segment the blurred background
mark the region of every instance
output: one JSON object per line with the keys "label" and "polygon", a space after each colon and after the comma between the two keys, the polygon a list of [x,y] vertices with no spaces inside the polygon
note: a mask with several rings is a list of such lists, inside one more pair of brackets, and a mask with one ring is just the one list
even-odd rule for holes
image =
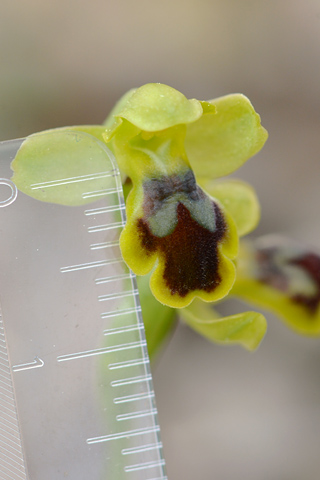
{"label": "blurred background", "polygon": [[[262,220],[255,234],[279,232],[320,248],[320,158],[320,4],[318,0],[162,0],[157,2],[150,0],[93,0],[81,3],[75,0],[26,0],[22,2],[3,0],[0,19],[0,140],[24,136],[43,129],[74,124],[101,123],[119,96],[129,89],[150,82],[161,82],[176,88],[189,98],[208,99],[234,92],[246,93],[260,115],[271,137],[262,151],[238,171],[237,176],[251,182],[257,191],[262,205]],[[212,345],[181,324],[154,367],[154,381],[169,479],[198,480],[302,480],[319,479],[320,463],[320,339],[299,338],[268,313],[269,331],[257,353],[249,354],[236,347],[225,348]],[[244,310],[244,305],[229,302],[224,308],[224,314]]]}

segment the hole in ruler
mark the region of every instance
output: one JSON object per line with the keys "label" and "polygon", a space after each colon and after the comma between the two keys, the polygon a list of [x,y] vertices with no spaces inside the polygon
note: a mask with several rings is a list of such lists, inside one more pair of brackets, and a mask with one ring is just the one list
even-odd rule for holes
{"label": "hole in ruler", "polygon": [[7,179],[1,178],[0,179],[0,207],[5,207],[13,203],[17,197],[18,191],[16,187],[13,182]]}

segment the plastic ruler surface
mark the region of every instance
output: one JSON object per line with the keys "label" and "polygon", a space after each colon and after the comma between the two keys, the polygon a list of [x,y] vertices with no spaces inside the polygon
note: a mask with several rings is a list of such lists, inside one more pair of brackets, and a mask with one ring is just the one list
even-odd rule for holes
{"label": "plastic ruler surface", "polygon": [[[11,181],[10,163],[24,140],[17,140],[0,143],[0,441],[0,480],[167,480],[166,476],[151,374],[135,276],[122,261],[118,238],[125,221],[120,174],[111,152],[95,138],[84,133],[70,132],[69,140],[75,149],[89,148],[93,144],[105,158],[105,169],[67,178],[53,178],[32,188],[52,189],[77,182],[82,186],[82,197],[93,201],[82,206],[70,207],[38,201],[18,191]],[[96,178],[104,178],[104,189],[96,190],[94,186]]]}

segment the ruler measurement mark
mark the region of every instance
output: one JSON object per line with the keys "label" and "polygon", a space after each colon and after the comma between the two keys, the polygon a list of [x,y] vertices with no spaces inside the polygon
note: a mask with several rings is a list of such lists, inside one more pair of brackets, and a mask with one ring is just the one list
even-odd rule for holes
{"label": "ruler measurement mark", "polygon": [[[10,381],[10,369],[6,367],[4,369],[0,367],[0,383],[2,383],[7,386],[9,386],[10,390],[12,388],[12,384]],[[4,380],[1,380],[2,379]]]}
{"label": "ruler measurement mark", "polygon": [[3,355],[4,357],[3,361],[4,360],[7,360],[7,356],[5,350],[4,352],[2,348],[0,351],[0,355]]}
{"label": "ruler measurement mark", "polygon": [[[12,447],[6,442],[0,441],[0,452],[7,458],[11,457],[10,458],[14,464],[18,464],[19,466],[23,466],[23,460],[21,456],[20,457],[20,452],[19,450]],[[1,467],[1,462],[0,464],[0,469]],[[7,447],[9,447],[10,448],[5,448]],[[16,452],[18,453],[13,453]]]}
{"label": "ruler measurement mark", "polygon": [[134,325],[119,327],[114,328],[106,330],[103,333],[103,335],[108,336],[108,335],[119,334],[135,331],[139,330],[143,330],[143,325],[135,324]]}
{"label": "ruler measurement mark", "polygon": [[[2,434],[0,434],[0,437],[4,438],[6,445],[10,446],[13,450],[19,453],[21,459],[21,451],[19,443],[19,441],[17,441],[17,433],[13,434],[9,432],[8,433],[8,428],[11,428],[7,426],[6,425],[6,430],[2,429],[0,430],[4,433]],[[8,438],[8,437],[12,437],[13,438]],[[13,444],[14,446],[11,445]]]}
{"label": "ruler measurement mark", "polygon": [[109,188],[111,189],[106,189],[94,191],[86,192],[82,194],[82,198],[84,199],[88,199],[92,198],[99,197],[116,193],[117,194],[121,194],[122,192],[122,188]]}
{"label": "ruler measurement mark", "polygon": [[[6,412],[1,412],[1,416],[0,416],[2,423],[3,426],[5,426],[5,428],[9,428],[15,432],[15,436],[17,439],[17,446],[18,444],[20,448],[21,447],[21,443],[19,444],[20,439],[19,428],[17,422],[12,422],[12,418],[14,417],[10,417]],[[16,418],[13,419],[16,420]],[[9,420],[8,418],[9,416]]]}
{"label": "ruler measurement mark", "polygon": [[4,341],[4,345],[0,347],[0,355],[4,356],[0,360],[0,364],[2,364],[7,367],[9,367],[9,364],[6,352],[6,346]]}
{"label": "ruler measurement mark", "polygon": [[130,395],[123,396],[114,398],[113,401],[115,404],[119,404],[137,401],[142,400],[151,399],[155,397],[154,391],[150,391],[152,392],[148,392]]}
{"label": "ruler measurement mark", "polygon": [[[10,372],[9,364],[7,358],[4,358],[0,359],[0,367],[2,371],[6,371]],[[1,346],[1,350],[2,350],[5,348]],[[4,355],[4,353],[1,354]]]}
{"label": "ruler measurement mark", "polygon": [[105,178],[114,176],[115,170],[109,170],[111,171],[93,173],[79,176],[60,179],[56,179],[56,180],[39,183],[32,184],[31,187],[32,190],[55,187],[68,184],[96,180],[100,178]]}
{"label": "ruler measurement mark", "polygon": [[[0,367],[3,367],[4,370],[8,370],[10,373],[10,368],[8,360],[3,352],[1,352],[1,355],[5,358],[0,358]],[[0,350],[4,351],[6,347],[5,343],[4,345],[0,345]]]}
{"label": "ruler measurement mark", "polygon": [[13,400],[11,396],[4,394],[2,396],[2,402],[6,403],[7,404],[12,408],[15,408],[15,405]]}
{"label": "ruler measurement mark", "polygon": [[[3,472],[3,468],[10,472],[11,477],[4,477],[5,479],[9,478],[11,480],[16,480],[17,478],[22,479],[27,479],[24,475],[25,471],[24,466],[22,463],[18,463],[14,464],[15,463],[10,463],[2,458],[1,460],[1,464],[0,465]],[[7,466],[8,465],[10,465],[10,468]],[[6,465],[3,464],[4,462]],[[11,461],[11,456],[10,459]]]}
{"label": "ruler measurement mark", "polygon": [[0,467],[2,472],[10,472],[10,478],[26,480],[26,471],[24,465],[24,460],[22,450],[22,446],[16,409],[16,405],[9,363],[5,333],[1,312],[0,310],[0,337],[2,341],[0,347],[0,352],[4,358],[1,361],[0,399],[0,427],[1,431],[0,450]]}
{"label": "ruler measurement mark", "polygon": [[[23,466],[23,459],[20,454],[20,450],[10,446],[7,441],[5,445],[10,448],[5,448],[3,444],[5,442],[1,441],[0,446],[0,474],[1,472],[1,455],[8,459],[10,458],[14,464],[18,464],[19,466]],[[2,436],[5,440],[6,441],[6,437]]]}
{"label": "ruler measurement mark", "polygon": [[132,279],[134,274],[130,272],[130,273],[115,275],[112,276],[99,278],[95,280],[95,282],[97,285],[111,282],[119,280],[130,279]]}
{"label": "ruler measurement mark", "polygon": [[113,206],[102,207],[91,209],[84,210],[86,211],[83,213],[87,216],[110,213],[111,212],[117,212],[123,210],[125,210],[125,205],[111,205]]}
{"label": "ruler measurement mark", "polygon": [[137,289],[133,289],[135,290],[130,290],[126,291],[113,293],[109,294],[103,295],[98,296],[98,300],[101,301],[113,300],[113,299],[126,297],[131,296],[137,296],[139,293]]}
{"label": "ruler measurement mark", "polygon": [[4,373],[0,373],[0,387],[2,391],[6,391],[12,394],[12,384],[8,378],[7,377],[9,376],[9,372],[2,372]]}
{"label": "ruler measurement mark", "polygon": [[[11,447],[9,448],[11,448],[17,452],[21,453],[19,447],[19,444],[17,440],[16,431],[14,435],[7,431],[7,429],[11,427],[6,426],[6,430],[5,430],[1,428],[0,429],[5,435],[4,435],[0,433],[0,437],[3,437],[6,441],[7,443],[5,444]],[[8,435],[12,437],[13,437],[13,439],[7,438]],[[10,444],[16,445],[14,446],[8,445]],[[17,447],[19,448],[15,448],[15,447]]]}
{"label": "ruler measurement mark", "polygon": [[[8,415],[6,416],[12,419],[16,419],[16,413],[14,409],[14,412],[12,406],[10,407],[8,407],[4,405],[1,402],[1,414]],[[9,410],[10,414],[3,411],[3,409]]]}
{"label": "ruler measurement mark", "polygon": [[58,356],[57,359],[58,362],[73,360],[98,355],[122,351],[137,348],[141,348],[147,345],[145,341],[139,341],[137,342],[127,343],[103,348],[69,354]]}
{"label": "ruler measurement mark", "polygon": [[124,368],[146,364],[150,364],[149,359],[145,358],[139,358],[141,359],[136,359],[127,361],[111,363],[107,366],[110,370]]}
{"label": "ruler measurement mark", "polygon": [[135,447],[127,448],[122,449],[121,453],[124,455],[129,455],[138,453],[142,453],[153,450],[158,449],[156,450],[161,450],[163,447],[162,442],[156,442],[158,443],[148,444],[147,444]]}
{"label": "ruler measurement mark", "polygon": [[[0,388],[3,390],[1,391],[6,391],[12,394],[12,385],[11,383],[5,375],[1,373],[0,376],[0,384],[4,384],[2,385],[0,385]],[[1,380],[2,379],[4,380]]]}
{"label": "ruler measurement mark", "polygon": [[[15,404],[13,402],[9,405],[11,405],[11,409],[15,408]],[[3,415],[7,415],[5,411],[4,413],[3,410],[0,415],[2,418]],[[8,403],[7,401],[6,403]]]}
{"label": "ruler measurement mark", "polygon": [[[24,465],[22,464],[19,465],[19,468],[16,467],[3,458],[2,457],[1,462],[7,464],[5,465],[2,465],[0,466],[5,468],[13,475],[12,480],[15,480],[17,477],[17,475],[20,479],[25,480],[26,479]],[[6,465],[10,465],[8,466],[10,467],[9,469]]]}
{"label": "ruler measurement mark", "polygon": [[23,364],[16,365],[12,367],[12,369],[14,372],[23,371],[29,369],[39,368],[43,366],[44,366],[44,361],[40,358],[37,355],[32,362]]}
{"label": "ruler measurement mark", "polygon": [[[12,462],[20,466],[22,466],[22,460],[20,456],[21,455],[17,455],[11,451],[13,450],[17,451],[17,450],[11,447],[11,449],[9,449],[0,444],[0,450],[3,451],[7,452],[7,453],[14,457],[18,460],[16,460],[12,458]],[[10,447],[11,446],[6,443],[5,445]]]}
{"label": "ruler measurement mark", "polygon": [[140,306],[136,308],[130,308],[113,311],[109,312],[105,312],[101,314],[101,318],[104,319],[105,319],[122,315],[125,315],[133,313],[141,312],[141,308]]}
{"label": "ruler measurement mark", "polygon": [[110,384],[112,387],[116,387],[121,386],[134,384],[138,383],[147,382],[152,380],[152,376],[149,374],[145,375],[143,375],[135,377],[131,377],[124,379],[111,381]]}
{"label": "ruler measurement mark", "polygon": [[125,223],[122,221],[120,222],[118,222],[106,224],[101,225],[93,226],[88,227],[88,233],[95,233],[105,231],[107,231],[120,228],[122,229],[124,227]]}
{"label": "ruler measurement mark", "polygon": [[[1,467],[4,475],[6,475],[7,476],[3,477],[3,480],[17,480],[22,479],[20,480],[24,480],[27,478],[24,476],[22,477],[19,472],[18,474],[10,468],[9,469],[6,465],[2,465]],[[5,463],[7,463],[6,461]]]}
{"label": "ruler measurement mark", "polygon": [[[2,383],[8,387],[9,387],[9,389],[4,387],[0,385],[1,390],[10,393],[11,396],[12,394],[12,388],[10,383],[5,383],[4,381],[0,380],[0,383]],[[7,378],[6,381],[7,382],[8,382]]]}
{"label": "ruler measurement mark", "polygon": [[[21,456],[21,450],[19,442],[18,433],[19,432],[15,429],[6,424],[5,427],[5,429],[1,428],[1,431],[4,433],[0,435],[6,439],[8,445],[13,443],[15,451],[19,452]],[[14,430],[14,433],[8,432],[8,429],[13,430]],[[7,436],[13,437],[11,438],[7,438]]]}
{"label": "ruler measurement mark", "polygon": [[4,373],[2,373],[1,372],[0,377],[4,379],[8,382],[9,382],[10,387],[11,389],[11,382],[8,378],[9,374],[10,376],[10,372],[9,368],[5,367],[5,369],[4,369],[0,367],[0,371]]}
{"label": "ruler measurement mark", "polygon": [[[1,436],[5,441],[5,443],[2,439],[1,442],[2,446],[4,444],[10,449],[19,454],[17,456],[15,453],[15,456],[19,457],[20,461],[22,459],[21,455],[21,451],[19,447],[19,443],[15,440],[17,439],[11,440],[13,439],[7,439],[6,435],[0,434],[0,438]],[[4,433],[7,433],[5,430]],[[1,444],[0,447],[1,449]],[[13,436],[12,434],[11,436]]]}
{"label": "ruler measurement mark", "polygon": [[132,430],[127,431],[103,436],[90,438],[86,440],[87,445],[88,444],[99,443],[104,442],[126,438],[142,435],[150,434],[159,432],[160,428],[159,426],[155,426],[150,428],[148,427]]}
{"label": "ruler measurement mark", "polygon": [[90,245],[90,249],[93,250],[105,249],[113,247],[119,247],[119,242],[118,240],[116,241],[104,242],[92,244]]}
{"label": "ruler measurement mark", "polygon": [[7,423],[10,425],[12,425],[16,428],[18,428],[18,424],[16,422],[12,422],[12,419],[16,420],[15,413],[14,411],[14,416],[11,415],[1,409],[0,412],[0,418],[1,418]]}
{"label": "ruler measurement mark", "polygon": [[161,460],[154,461],[142,463],[134,465],[127,466],[124,468],[125,472],[130,472],[148,469],[154,468],[165,465],[165,461],[161,459]]}
{"label": "ruler measurement mark", "polygon": [[[149,433],[154,433],[159,431],[159,426],[156,427],[125,432],[87,439],[87,444],[99,443]],[[135,308],[128,308],[101,313],[101,318],[105,319],[122,315],[141,312],[141,308],[135,301]],[[130,384],[151,381],[152,377],[148,374],[115,381],[110,383],[111,386],[129,385]],[[105,330],[103,335],[122,334],[142,329],[143,325],[135,324],[121,327],[117,327]],[[99,295],[98,301],[116,300],[117,298],[130,297],[135,297],[138,293],[137,289],[123,292],[117,292],[113,294]],[[153,416],[157,413],[155,407],[154,409],[130,413],[116,416],[116,420],[125,420],[147,416]],[[124,227],[124,222],[117,222],[112,224],[92,226],[88,228],[88,233],[95,233]],[[145,365],[150,361],[143,359],[136,359],[132,361],[118,362],[116,364],[109,364],[109,369],[118,368],[125,368],[126,366]],[[96,284],[108,283],[116,280],[133,279],[131,271],[129,274],[115,275],[108,277],[100,278],[95,280]],[[150,398],[154,397],[154,392],[149,392],[146,394],[138,394],[125,398],[114,399],[114,403],[126,401],[134,401],[135,399]],[[90,249],[94,250],[104,249],[120,245],[118,241],[91,244]],[[107,209],[90,209],[85,212],[86,215],[93,215],[115,211],[115,205]],[[143,465],[143,469],[160,466],[164,464],[163,460],[160,465],[159,460],[156,462],[148,463]],[[133,471],[137,469],[137,465],[127,467],[128,472]],[[159,443],[145,448],[149,449],[155,449],[160,447]],[[146,346],[146,341],[141,342],[141,348]],[[138,469],[142,469],[140,464]]]}
{"label": "ruler measurement mark", "polygon": [[97,268],[114,264],[119,263],[123,263],[123,261],[122,257],[121,257],[113,259],[96,261],[75,265],[74,265],[63,267],[60,268],[60,272],[62,273],[75,272],[73,271],[83,270],[91,268]]}
{"label": "ruler measurement mark", "polygon": [[147,479],[150,480],[168,480],[168,477],[166,476],[162,476],[160,477]]}
{"label": "ruler measurement mark", "polygon": [[13,423],[7,418],[8,416],[6,413],[1,411],[0,413],[0,417],[1,417],[3,421],[0,424],[0,431],[5,431],[8,429],[12,430],[13,433],[11,435],[16,439],[14,440],[18,442],[19,438],[19,428],[17,423]]}
{"label": "ruler measurement mark", "polygon": [[147,416],[156,415],[157,412],[156,409],[150,409],[152,410],[147,410],[135,412],[133,412],[125,414],[120,414],[116,416],[116,420],[119,421],[130,420],[138,418],[142,418]]}
{"label": "ruler measurement mark", "polygon": [[1,363],[0,361],[0,371],[4,372],[6,374],[10,375],[10,371],[9,364],[4,362],[3,359]]}
{"label": "ruler measurement mark", "polygon": [[8,380],[8,376],[11,380],[10,375],[10,370],[9,366],[5,365],[0,363],[0,378],[2,378],[9,381],[9,382],[11,386],[11,382],[12,381]]}
{"label": "ruler measurement mark", "polygon": [[13,391],[12,386],[8,381],[4,382],[0,380],[0,387],[2,394],[1,392],[1,397],[6,397],[12,399],[13,402]]}

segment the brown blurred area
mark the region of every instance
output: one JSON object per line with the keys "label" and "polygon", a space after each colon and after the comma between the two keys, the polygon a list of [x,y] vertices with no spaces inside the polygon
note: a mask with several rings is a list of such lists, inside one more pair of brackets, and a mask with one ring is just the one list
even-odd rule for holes
{"label": "brown blurred area", "polygon": [[[24,136],[43,129],[74,124],[102,123],[118,97],[130,88],[150,82],[160,82],[173,86],[190,98],[207,99],[234,92],[244,93],[251,99],[271,137],[262,151],[237,172],[237,176],[250,182],[257,190],[262,206],[262,220],[255,234],[279,232],[320,248],[320,160],[320,4],[318,0],[212,0],[112,1],[94,0],[90,2],[27,0],[20,2],[3,0],[0,18],[0,140]],[[249,354],[235,347],[225,348],[211,345],[184,326],[179,327],[172,341],[154,367],[154,381],[169,479],[198,480],[315,480],[319,478],[320,406],[320,340],[296,336],[268,313],[269,331],[257,353]],[[231,302],[223,308],[226,314],[246,307]]]}

